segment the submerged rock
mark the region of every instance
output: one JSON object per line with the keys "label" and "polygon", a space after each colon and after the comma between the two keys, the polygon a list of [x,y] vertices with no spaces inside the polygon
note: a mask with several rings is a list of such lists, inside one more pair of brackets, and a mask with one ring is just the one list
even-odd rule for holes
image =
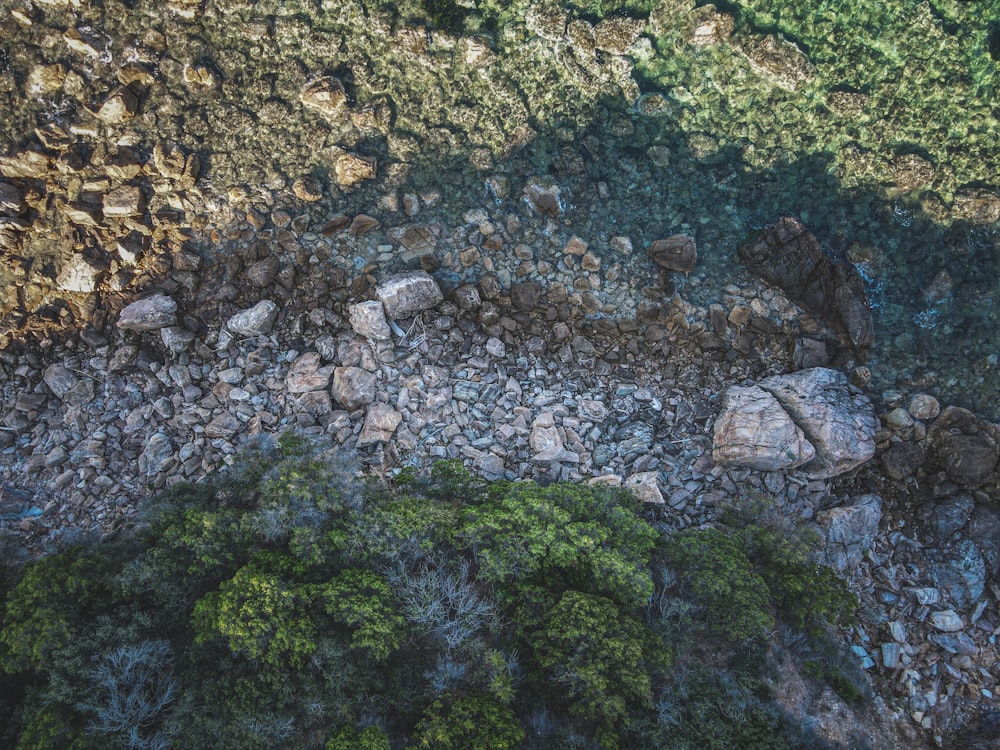
{"label": "submerged rock", "polygon": [[684,273],[689,273],[694,270],[697,259],[697,252],[694,238],[684,234],[678,234],[661,240],[657,240],[653,242],[647,253],[657,265],[672,271]]}
{"label": "submerged rock", "polygon": [[971,412],[961,407],[948,407],[942,411],[928,432],[929,458],[932,465],[942,470],[955,482],[965,485],[981,485],[994,478],[1000,456],[1000,426],[978,418]]}
{"label": "submerged rock", "polygon": [[823,317],[844,333],[853,349],[864,350],[871,346],[874,339],[873,317],[860,275],[855,267],[846,260],[832,260],[825,254],[818,241],[796,218],[781,218],[778,222],[763,229],[756,237],[739,248],[739,253],[751,271],[769,283],[778,287],[792,300],[807,310]]}

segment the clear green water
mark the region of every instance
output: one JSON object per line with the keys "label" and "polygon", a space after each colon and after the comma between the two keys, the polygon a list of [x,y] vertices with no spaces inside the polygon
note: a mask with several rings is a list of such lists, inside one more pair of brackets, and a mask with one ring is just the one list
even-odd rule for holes
{"label": "clear green water", "polygon": [[[100,131],[99,139],[131,139],[147,152],[159,141],[173,141],[203,156],[202,192],[221,195],[234,186],[283,190],[299,175],[311,174],[328,187],[324,210],[370,210],[385,190],[439,188],[446,198],[438,214],[459,224],[462,213],[491,199],[483,185],[488,175],[507,175],[516,193],[528,176],[546,175],[560,184],[571,201],[565,231],[596,239],[628,234],[637,247],[674,231],[693,232],[699,244],[701,283],[687,291],[711,302],[740,271],[734,249],[752,229],[786,214],[801,217],[825,246],[862,264],[878,320],[871,364],[878,389],[924,390],[1000,418],[1000,332],[997,325],[1000,261],[998,146],[1000,138],[1000,2],[902,2],[742,0],[710,8],[679,0],[570,1],[402,0],[398,2],[209,0],[201,3],[108,0],[44,6],[0,42],[0,86],[10,98],[0,136],[9,149],[30,142],[32,129],[47,122],[94,122],[82,109],[106,96],[122,63],[137,59],[155,74],[135,119]],[[303,108],[297,97],[307,82],[323,74],[343,79],[354,117],[330,120]],[[379,179],[353,191],[340,191],[332,181],[332,159],[338,147],[379,158]],[[77,73],[79,81],[43,95],[24,90],[32,69],[60,61]],[[73,51],[63,40],[72,28],[93,42],[96,56]],[[190,66],[210,68],[217,82],[205,88],[184,81]],[[692,44],[699,34],[716,22],[722,33],[712,44]],[[618,32],[600,25],[607,18],[620,19]]]}

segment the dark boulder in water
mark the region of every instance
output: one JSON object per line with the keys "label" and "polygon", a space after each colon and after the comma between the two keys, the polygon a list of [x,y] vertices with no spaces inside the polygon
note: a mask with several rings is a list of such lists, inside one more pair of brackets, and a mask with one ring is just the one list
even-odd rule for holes
{"label": "dark boulder in water", "polygon": [[860,274],[849,261],[832,259],[823,250],[816,238],[797,219],[785,217],[762,229],[757,236],[739,248],[739,255],[747,264],[751,271],[769,283],[779,287],[790,299],[810,312],[822,317],[844,334],[856,352],[866,350],[872,345],[874,337],[872,314]]}

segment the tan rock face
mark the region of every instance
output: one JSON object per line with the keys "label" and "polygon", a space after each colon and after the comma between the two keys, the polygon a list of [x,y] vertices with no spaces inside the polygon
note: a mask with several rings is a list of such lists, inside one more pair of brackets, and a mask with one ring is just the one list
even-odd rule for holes
{"label": "tan rock face", "polygon": [[94,113],[97,118],[108,124],[115,124],[120,123],[132,117],[137,110],[138,104],[136,97],[128,88],[120,87],[114,91]]}
{"label": "tan rock face", "polygon": [[361,447],[377,443],[389,441],[402,420],[402,414],[385,404],[377,403],[371,405],[367,411],[364,424],[357,445]]}
{"label": "tan rock face", "polygon": [[363,181],[375,178],[377,163],[374,158],[361,156],[351,153],[345,153],[337,157],[334,167],[337,181],[341,187],[351,187]]}
{"label": "tan rock face", "polygon": [[57,288],[63,291],[85,293],[90,293],[96,290],[102,270],[96,267],[82,255],[74,254],[64,264],[56,280]]}
{"label": "tan rock face", "polygon": [[124,186],[111,191],[104,196],[103,211],[105,217],[124,217],[137,216],[143,213],[145,206],[144,198],[139,188],[132,186]]}
{"label": "tan rock face", "polygon": [[734,386],[729,389],[723,398],[722,413],[716,422],[713,443],[713,459],[720,465],[743,466],[760,470],[773,471],[796,468],[815,458],[816,450],[774,396],[757,386],[744,387]]}

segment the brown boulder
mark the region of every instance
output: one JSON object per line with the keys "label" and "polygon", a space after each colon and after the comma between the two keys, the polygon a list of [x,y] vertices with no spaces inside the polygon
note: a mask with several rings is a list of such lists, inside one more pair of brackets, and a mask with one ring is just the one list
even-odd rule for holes
{"label": "brown boulder", "polygon": [[971,411],[958,407],[948,407],[942,411],[928,432],[929,457],[931,465],[944,471],[952,481],[965,485],[981,485],[996,478],[995,474],[1000,458],[1000,426],[977,418]]}
{"label": "brown boulder", "polygon": [[694,238],[683,234],[679,234],[653,242],[647,253],[657,265],[675,272],[689,273],[694,270],[697,258],[697,252]]}

